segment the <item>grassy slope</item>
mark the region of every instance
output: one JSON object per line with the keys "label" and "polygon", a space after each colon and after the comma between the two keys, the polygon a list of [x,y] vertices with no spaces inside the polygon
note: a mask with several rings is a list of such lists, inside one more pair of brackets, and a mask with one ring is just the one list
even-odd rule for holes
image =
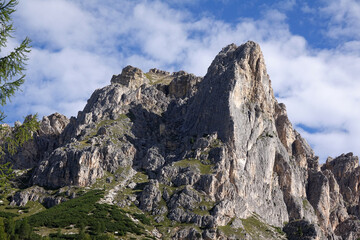
{"label": "grassy slope", "polygon": [[[103,197],[103,191],[97,190],[93,190],[77,198],[68,201],[43,211],[27,217],[29,224],[39,230],[39,233],[45,233],[46,235],[50,233],[55,232],[54,229],[60,229],[60,231],[64,233],[68,229],[67,233],[71,232],[78,233],[81,227],[85,228],[87,232],[93,235],[103,234],[105,232],[115,235],[122,236],[129,235],[146,237],[147,235],[143,226],[145,224],[151,224],[145,215],[138,214],[134,216],[134,218],[118,207],[106,204],[98,204],[99,199]],[[139,219],[138,224],[133,221],[135,218]]]}

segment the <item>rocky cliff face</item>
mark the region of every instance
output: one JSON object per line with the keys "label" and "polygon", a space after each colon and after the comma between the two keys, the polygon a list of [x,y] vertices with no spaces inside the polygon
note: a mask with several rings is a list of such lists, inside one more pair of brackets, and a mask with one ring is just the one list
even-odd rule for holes
{"label": "rocky cliff face", "polygon": [[[121,74],[113,77],[110,85],[95,91],[82,112],[69,120],[59,114],[43,118],[41,128],[34,140],[22,149],[12,160],[18,168],[33,167],[30,184],[53,189],[74,186],[85,187],[95,185],[104,177],[109,182],[115,181],[103,201],[125,207],[135,206],[148,214],[154,215],[155,221],[169,229],[162,235],[178,239],[280,239],[285,237],[275,230],[283,229],[289,239],[356,239],[360,237],[359,184],[360,180],[359,159],[349,154],[328,160],[321,168],[310,146],[293,128],[287,116],[285,105],[276,101],[259,44],[248,42],[240,46],[232,44],[224,48],[216,57],[203,78],[184,72],[170,73],[152,68],[147,74],[131,66],[124,68]],[[24,194],[14,198],[14,204],[29,200],[34,195]],[[177,223],[190,225],[165,225],[170,221]]]}

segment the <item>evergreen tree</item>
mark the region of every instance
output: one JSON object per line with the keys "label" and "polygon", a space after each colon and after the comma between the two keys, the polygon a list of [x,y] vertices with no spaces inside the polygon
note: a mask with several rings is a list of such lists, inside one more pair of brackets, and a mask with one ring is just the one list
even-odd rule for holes
{"label": "evergreen tree", "polygon": [[96,222],[94,225],[94,230],[95,234],[100,234],[101,232],[101,226],[99,222]]}
{"label": "evergreen tree", "polygon": [[83,224],[84,223],[80,223],[78,227],[79,227],[79,234],[78,235],[79,239],[85,239],[85,228]]}
{"label": "evergreen tree", "polygon": [[15,223],[13,218],[8,218],[7,220],[6,218],[5,224],[5,228],[8,235],[9,237],[10,235],[10,238],[15,235]]}
{"label": "evergreen tree", "polygon": [[[6,105],[10,99],[19,89],[24,82],[25,78],[25,64],[28,59],[27,55],[30,51],[30,40],[26,37],[22,42],[22,43],[7,55],[0,55],[0,106],[2,107]],[[15,154],[16,150],[32,137],[32,133],[40,127],[36,115],[26,118],[23,124],[17,126],[16,125],[12,132],[7,126],[0,125],[0,158],[7,152],[11,154]],[[0,53],[3,52],[1,48],[6,48],[8,39],[11,38],[14,31],[11,14],[15,12],[15,8],[18,3],[18,0],[0,0]],[[13,176],[13,172],[10,164],[0,165],[0,189],[6,187],[9,181]],[[6,116],[3,110],[0,108],[0,123],[2,123]]]}
{"label": "evergreen tree", "polygon": [[32,229],[28,222],[26,218],[22,220],[18,230],[18,235],[20,235],[22,239],[29,239],[31,235],[32,231]]}
{"label": "evergreen tree", "polygon": [[6,240],[8,239],[7,235],[5,231],[5,227],[3,218],[0,218],[0,239],[2,240]]}
{"label": "evergreen tree", "polygon": [[94,225],[94,230],[95,234],[99,235],[100,234],[104,233],[106,229],[105,223],[102,221],[97,221]]}
{"label": "evergreen tree", "polygon": [[[7,102],[15,93],[24,82],[25,75],[22,73],[25,69],[25,62],[27,59],[26,53],[27,54],[31,51],[29,46],[30,42],[29,38],[25,38],[19,47],[15,48],[12,52],[7,55],[0,58],[0,102],[3,107]],[[15,11],[15,7],[18,3],[18,1],[14,0],[7,1],[3,0],[0,3],[0,21],[1,25],[0,34],[0,47],[6,47],[8,39],[12,37],[12,33],[14,32],[14,28],[12,23],[11,14]],[[4,112],[0,111],[0,120],[2,121],[5,117]]]}
{"label": "evergreen tree", "polygon": [[1,190],[5,190],[8,186],[9,188],[9,180],[13,178],[15,174],[14,173],[11,165],[8,161],[8,163],[2,164],[0,164],[0,188]]}
{"label": "evergreen tree", "polygon": [[106,226],[104,221],[101,221],[100,224],[100,232],[103,233],[106,231]]}

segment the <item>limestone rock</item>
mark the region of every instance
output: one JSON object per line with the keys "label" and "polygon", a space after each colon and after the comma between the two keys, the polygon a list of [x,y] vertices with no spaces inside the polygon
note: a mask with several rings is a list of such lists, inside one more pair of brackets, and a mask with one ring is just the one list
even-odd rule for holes
{"label": "limestone rock", "polygon": [[37,186],[34,186],[29,188],[22,191],[20,191],[14,194],[11,201],[10,205],[15,206],[15,205],[24,207],[28,202],[29,201],[36,201],[42,203],[45,207],[49,208],[54,206],[62,202],[66,201],[66,200],[63,196],[59,196],[52,194],[52,192]]}
{"label": "limestone rock", "polygon": [[189,97],[193,96],[196,92],[197,91],[196,84],[198,84],[201,80],[201,78],[196,76],[192,74],[189,74],[183,71],[178,72],[173,74],[174,78],[170,83],[169,86],[169,94],[172,96],[180,98]]}
{"label": "limestone rock", "polygon": [[358,219],[353,218],[353,219],[350,218],[340,224],[337,228],[335,232],[337,234],[343,237],[343,239],[354,240],[356,240],[360,238],[360,223]]}
{"label": "limestone rock", "polygon": [[60,137],[61,133],[62,133],[69,123],[69,119],[65,116],[58,113],[55,113],[49,116],[44,116],[40,123],[40,129],[33,134],[33,139],[25,143],[21,149],[14,155],[7,154],[5,157],[5,161],[13,164],[15,168],[20,169],[27,169],[32,168],[39,165],[39,160],[52,153],[50,152],[54,151],[62,143]]}
{"label": "limestone rock", "polygon": [[62,115],[58,113],[51,114],[53,115],[43,117],[43,118],[40,125],[40,135],[60,135],[68,124],[70,123],[69,119]]}
{"label": "limestone rock", "polygon": [[164,158],[163,157],[159,152],[159,149],[155,147],[153,147],[148,150],[143,163],[143,168],[149,170],[154,171],[161,167],[162,167],[165,162]]}
{"label": "limestone rock", "polygon": [[181,207],[185,209],[193,210],[198,202],[202,200],[201,199],[198,193],[192,189],[187,185],[184,190],[178,193],[175,193],[171,198],[169,202],[168,206],[172,209],[179,207]]}
{"label": "limestone rock", "polygon": [[144,210],[145,211],[150,211],[157,206],[161,199],[161,193],[159,189],[159,185],[158,181],[154,180],[152,180],[144,189],[140,197],[140,208]]}
{"label": "limestone rock", "polygon": [[140,69],[133,67],[129,65],[123,69],[121,74],[116,76],[114,75],[111,80],[111,84],[117,83],[121,84],[129,88],[134,89],[138,88],[139,87],[144,83],[148,83],[148,79],[146,79],[144,74]]}
{"label": "limestone rock", "polygon": [[[151,214],[159,225],[171,222],[167,231],[160,233],[175,239],[231,239],[284,238],[275,232],[283,228],[289,239],[357,239],[358,235],[360,214],[359,206],[360,192],[358,188],[360,181],[359,159],[350,153],[334,159],[330,158],[320,167],[318,160],[310,146],[293,127],[286,113],[286,107],[275,99],[261,50],[257,43],[250,41],[239,46],[232,44],[222,49],[213,61],[204,77],[197,77],[183,71],[172,73],[152,68],[148,73],[128,65],[120,75],[113,76],[111,84],[95,91],[89,99],[84,109],[70,119],[58,114],[43,118],[40,130],[32,141],[20,151],[19,157],[10,159],[18,168],[33,167],[34,171],[28,183],[54,189],[65,187],[88,187],[100,180],[113,187],[103,199],[103,203],[115,204],[121,207],[136,206],[146,214]],[[14,204],[22,205],[29,200],[42,197],[43,190],[30,190],[14,195]],[[249,230],[248,219],[254,220],[267,231],[256,230],[257,234]],[[63,200],[57,198],[47,200],[41,201],[53,205]],[[132,192],[125,197],[124,192]]]}
{"label": "limestone rock", "polygon": [[198,239],[202,236],[201,235],[195,228],[186,228],[177,232],[173,237],[173,239]]}
{"label": "limestone rock", "polygon": [[343,200],[348,213],[356,216],[360,218],[359,204],[360,192],[358,188],[360,181],[360,174],[359,159],[357,156],[353,156],[353,153],[347,153],[349,154],[344,154],[334,159],[328,158],[326,162],[322,167],[322,172],[331,172],[332,175],[336,184],[336,188],[335,189],[337,193]]}

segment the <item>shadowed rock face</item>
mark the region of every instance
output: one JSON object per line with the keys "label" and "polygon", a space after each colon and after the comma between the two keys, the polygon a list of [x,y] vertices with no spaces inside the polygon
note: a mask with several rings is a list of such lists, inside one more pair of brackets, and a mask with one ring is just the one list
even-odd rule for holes
{"label": "shadowed rock face", "polygon": [[[285,105],[276,101],[260,47],[257,43],[250,41],[240,46],[232,44],[222,49],[214,60],[203,78],[184,72],[170,73],[152,68],[147,74],[131,66],[124,68],[121,74],[113,77],[110,85],[95,91],[84,108],[76,118],[56,120],[51,116],[42,120],[42,129],[32,143],[38,144],[39,139],[53,139],[52,148],[37,148],[34,155],[39,156],[30,183],[49,188],[57,188],[67,186],[90,186],[107,173],[114,174],[117,184],[105,198],[106,202],[125,206],[133,203],[145,212],[155,215],[155,220],[160,224],[167,218],[173,221],[192,224],[202,228],[202,233],[195,228],[173,229],[172,238],[179,239],[196,237],[206,239],[225,239],[230,237],[214,230],[221,226],[231,227],[235,232],[242,228],[249,233],[247,239],[282,239],[273,229],[264,233],[256,231],[257,236],[247,228],[249,219],[280,227],[286,226],[284,230],[290,239],[356,239],[358,235],[360,211],[358,190],[360,175],[357,157],[347,154],[327,161],[320,169],[318,159],[304,139],[293,128],[287,116]],[[142,183],[142,192],[137,196],[130,196],[120,203],[115,200],[125,187],[132,188],[136,185],[136,176],[144,171],[149,181]],[[18,194],[13,203],[24,203],[20,196],[35,198],[33,189],[30,194]],[[298,237],[299,228],[304,233],[303,238]]]}
{"label": "shadowed rock face", "polygon": [[6,161],[10,161],[14,167],[19,169],[28,168],[32,168],[38,166],[40,160],[47,157],[54,150],[61,145],[61,141],[59,138],[60,135],[69,123],[69,119],[65,116],[58,113],[54,113],[49,116],[46,116],[42,119],[38,133],[34,135],[34,141],[30,141],[26,142],[23,146],[16,154],[12,156],[8,155],[5,157]]}

